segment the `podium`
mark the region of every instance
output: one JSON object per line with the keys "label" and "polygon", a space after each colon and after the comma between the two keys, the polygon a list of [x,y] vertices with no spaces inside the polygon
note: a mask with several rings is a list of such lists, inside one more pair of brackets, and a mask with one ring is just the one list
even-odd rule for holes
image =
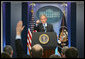
{"label": "podium", "polygon": [[43,50],[44,54],[42,57],[43,58],[49,58],[50,55],[55,54],[55,49],[57,46],[57,36],[55,32],[34,32],[32,35],[32,45],[31,43],[32,46],[36,44],[39,44],[43,47],[44,51]]}

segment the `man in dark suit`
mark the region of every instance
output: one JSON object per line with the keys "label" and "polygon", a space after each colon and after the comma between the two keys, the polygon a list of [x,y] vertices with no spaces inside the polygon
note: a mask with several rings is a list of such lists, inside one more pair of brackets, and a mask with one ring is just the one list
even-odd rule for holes
{"label": "man in dark suit", "polygon": [[21,39],[16,39],[15,42],[16,51],[17,57],[15,58],[31,58],[31,56],[26,54],[22,44]]}
{"label": "man in dark suit", "polygon": [[[33,28],[38,31],[36,32],[54,32],[53,27],[52,25],[47,23],[46,20],[47,22],[47,17],[45,15],[41,15],[40,17],[40,21],[38,19],[36,22],[36,26]],[[39,22],[41,21],[41,23]]]}
{"label": "man in dark suit", "polygon": [[16,30],[16,37],[15,44],[16,50],[17,58],[31,58],[31,56],[26,54],[23,47],[21,40],[21,33],[24,28],[22,21],[20,21],[17,23]]}

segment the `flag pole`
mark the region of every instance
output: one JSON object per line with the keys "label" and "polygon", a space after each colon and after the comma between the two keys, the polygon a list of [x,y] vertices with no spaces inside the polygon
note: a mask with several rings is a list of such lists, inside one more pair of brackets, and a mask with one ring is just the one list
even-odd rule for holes
{"label": "flag pole", "polygon": [[[63,25],[64,27],[64,22],[65,12],[65,7],[68,5],[65,3],[63,3],[64,10],[63,11],[64,15],[63,16]],[[62,33],[63,31],[63,29],[65,28],[62,28]]]}
{"label": "flag pole", "polygon": [[[35,5],[35,3],[31,3],[30,6],[32,6],[31,12],[32,14],[32,22],[34,19],[34,10],[33,9]],[[31,54],[30,50],[32,49],[28,48],[29,54],[30,56]],[[31,34],[33,32],[32,30]],[[28,47],[29,47],[29,46],[28,45]]]}
{"label": "flag pole", "polygon": [[[32,3],[30,4],[32,7],[31,11],[32,15],[32,24],[34,20],[34,10],[33,9],[35,5],[35,3]],[[34,29],[34,26],[33,27]],[[33,31],[32,32],[33,34]]]}

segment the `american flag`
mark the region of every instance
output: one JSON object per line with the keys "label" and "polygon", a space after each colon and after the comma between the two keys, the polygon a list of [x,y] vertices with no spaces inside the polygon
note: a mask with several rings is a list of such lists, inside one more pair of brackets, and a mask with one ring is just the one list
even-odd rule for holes
{"label": "american flag", "polygon": [[37,31],[35,29],[34,31],[35,22],[34,17],[33,8],[31,11],[32,15],[32,19],[30,20],[29,21],[29,26],[27,36],[27,45],[29,53],[30,54],[31,47],[32,41],[32,33]]}

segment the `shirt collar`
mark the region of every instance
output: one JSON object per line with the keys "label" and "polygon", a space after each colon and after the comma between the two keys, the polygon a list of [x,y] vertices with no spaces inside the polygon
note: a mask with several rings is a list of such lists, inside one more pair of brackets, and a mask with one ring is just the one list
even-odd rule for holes
{"label": "shirt collar", "polygon": [[44,24],[45,24],[46,27],[47,25],[47,23],[45,23],[42,25],[44,26]]}

